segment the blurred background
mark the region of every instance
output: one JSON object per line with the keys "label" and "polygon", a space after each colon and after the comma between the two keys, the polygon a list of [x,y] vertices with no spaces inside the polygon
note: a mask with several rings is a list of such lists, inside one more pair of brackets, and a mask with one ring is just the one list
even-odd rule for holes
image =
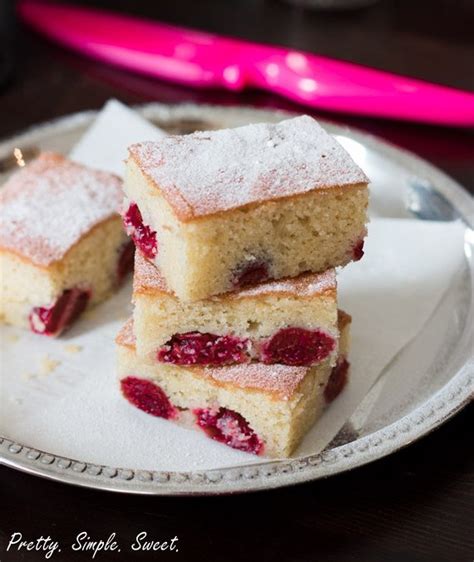
{"label": "blurred background", "polygon": [[[474,0],[198,0],[149,1],[145,0],[78,0],[75,4],[97,7],[259,42],[282,45],[474,92]],[[15,1],[0,0],[0,137],[6,136],[36,123],[81,110],[100,108],[108,98],[115,97],[131,105],[154,101],[169,103],[194,102],[271,107],[310,112],[305,109],[272,94],[258,91],[232,92],[193,89],[131,73],[81,56],[49,42],[22,25],[15,16]],[[359,127],[415,152],[443,168],[465,184],[473,183],[474,139],[472,129],[455,129],[310,111],[313,115]]]}

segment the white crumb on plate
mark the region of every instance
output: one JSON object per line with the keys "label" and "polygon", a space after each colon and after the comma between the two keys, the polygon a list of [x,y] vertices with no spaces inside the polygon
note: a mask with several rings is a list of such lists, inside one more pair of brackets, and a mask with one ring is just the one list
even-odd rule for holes
{"label": "white crumb on plate", "polygon": [[52,358],[48,355],[44,355],[40,360],[40,374],[43,375],[48,375],[54,371],[61,363],[60,361]]}
{"label": "white crumb on plate", "polygon": [[78,353],[83,350],[82,346],[75,344],[68,344],[64,346],[64,350],[68,353],[70,354],[74,354]]}

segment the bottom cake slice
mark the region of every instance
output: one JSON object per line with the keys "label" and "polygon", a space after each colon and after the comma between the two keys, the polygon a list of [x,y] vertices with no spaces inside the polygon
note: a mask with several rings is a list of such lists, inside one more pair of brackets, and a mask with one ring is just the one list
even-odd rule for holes
{"label": "bottom cake slice", "polygon": [[201,429],[212,439],[245,452],[272,457],[289,457],[306,433],[320,416],[328,403],[337,397],[347,382],[349,366],[347,359],[351,316],[339,310],[338,321],[340,335],[337,364],[332,369],[329,360],[310,368],[254,363],[215,368],[187,367],[146,362],[136,355],[132,320],[128,321],[117,335],[119,380],[122,394],[130,403],[149,414]]}

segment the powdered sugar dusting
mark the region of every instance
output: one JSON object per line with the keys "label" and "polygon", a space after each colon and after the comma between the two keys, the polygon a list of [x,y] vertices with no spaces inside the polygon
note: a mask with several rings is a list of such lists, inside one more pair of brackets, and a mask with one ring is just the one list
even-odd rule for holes
{"label": "powdered sugar dusting", "polygon": [[2,219],[0,223],[0,246],[23,256],[40,266],[46,266],[63,258],[68,250],[96,225],[113,216],[118,212],[122,197],[121,180],[113,174],[94,170],[72,162],[57,153],[44,153],[26,167],[15,173],[0,191],[0,206]]}
{"label": "powdered sugar dusting", "polygon": [[171,136],[159,141],[134,144],[129,148],[130,154],[145,175],[153,181],[181,220],[185,220],[238,208],[253,203],[305,193],[314,189],[335,187],[368,182],[367,177],[337,141],[331,136],[313,119],[308,116],[302,116],[275,124],[255,124],[238,128],[207,132],[199,132],[184,136]]}
{"label": "powdered sugar dusting", "polygon": [[272,293],[277,293],[294,295],[300,297],[308,297],[323,293],[327,291],[336,290],[337,286],[336,279],[336,274],[334,269],[330,269],[321,274],[314,274],[310,273],[301,275],[295,278],[288,278],[277,281],[266,282],[237,292],[228,294],[229,297],[238,298],[242,298]]}
{"label": "powdered sugar dusting", "polygon": [[[335,291],[337,287],[335,269],[330,269],[321,274],[308,273],[295,278],[291,278],[275,281],[268,281],[246,289],[211,297],[207,300],[221,301],[227,299],[237,299],[274,294],[285,294],[301,298],[314,296],[329,291]],[[133,283],[133,293],[150,292],[164,292],[174,295],[167,287],[166,282],[158,268],[150,262],[137,250],[135,254],[135,263]]]}
{"label": "powdered sugar dusting", "polygon": [[271,365],[267,365],[260,363],[250,363],[218,368],[206,368],[201,370],[203,374],[217,382],[231,384],[241,388],[257,390],[279,395],[281,399],[286,400],[290,398],[296,390],[301,382],[310,372],[312,368],[302,367],[293,367],[277,364]]}
{"label": "powdered sugar dusting", "polygon": [[[257,390],[278,395],[281,399],[286,400],[290,398],[306,375],[310,372],[312,368],[302,367],[293,367],[279,364],[267,365],[260,363],[249,363],[230,366],[210,368],[194,367],[180,367],[188,370],[194,375],[206,377],[218,383],[230,384],[240,388]],[[135,338],[133,330],[133,320],[129,319],[121,329],[116,339],[117,345],[128,347],[134,350],[135,346]]]}

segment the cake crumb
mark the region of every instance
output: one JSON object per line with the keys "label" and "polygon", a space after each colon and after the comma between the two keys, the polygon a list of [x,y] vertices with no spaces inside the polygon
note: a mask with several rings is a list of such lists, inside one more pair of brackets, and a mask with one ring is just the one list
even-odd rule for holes
{"label": "cake crumb", "polygon": [[47,375],[54,371],[60,364],[60,361],[53,359],[47,355],[46,355],[41,358],[40,363],[40,373],[43,375]]}
{"label": "cake crumb", "polygon": [[37,375],[33,373],[22,373],[21,378],[26,381],[34,379],[38,376]]}
{"label": "cake crumb", "polygon": [[14,343],[18,341],[19,340],[19,336],[16,334],[9,334],[7,337],[9,342]]}
{"label": "cake crumb", "polygon": [[75,344],[69,344],[64,346],[64,350],[68,353],[71,354],[75,354],[79,352],[83,349],[82,346]]}

